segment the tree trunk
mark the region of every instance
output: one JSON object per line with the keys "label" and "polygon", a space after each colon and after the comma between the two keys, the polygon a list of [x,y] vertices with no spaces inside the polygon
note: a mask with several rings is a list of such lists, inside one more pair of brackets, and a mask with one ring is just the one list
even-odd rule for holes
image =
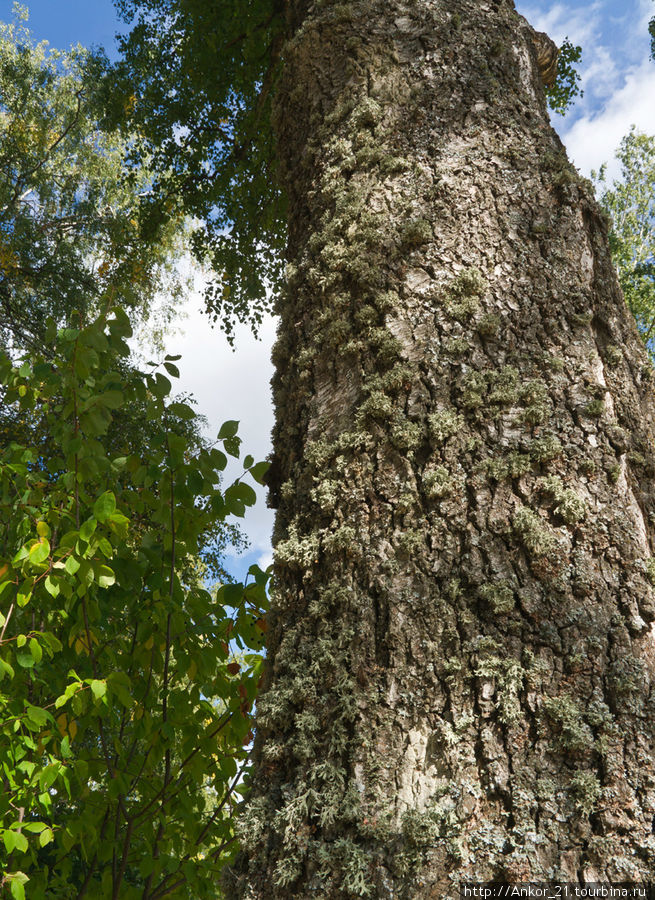
{"label": "tree trunk", "polygon": [[277,418],[272,493],[277,503],[275,600],[266,681],[259,705],[254,786],[243,828],[244,855],[228,895],[246,898],[456,898],[461,880],[646,881],[655,867],[654,630],[653,372],[616,283],[604,222],[588,183],[573,170],[548,119],[532,31],[508,0],[290,0],[290,34],[276,107],[281,173],[289,199],[288,281],[275,353]]}

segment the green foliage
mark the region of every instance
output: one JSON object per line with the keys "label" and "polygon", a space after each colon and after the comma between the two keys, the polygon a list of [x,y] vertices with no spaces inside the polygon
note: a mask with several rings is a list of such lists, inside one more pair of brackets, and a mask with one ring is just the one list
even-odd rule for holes
{"label": "green foliage", "polygon": [[15,23],[0,25],[0,341],[38,347],[44,344],[43,324],[49,315],[59,323],[74,310],[83,310],[91,319],[111,299],[132,310],[133,321],[148,314],[153,331],[152,298],[166,286],[168,308],[159,310],[165,327],[183,283],[170,262],[180,229],[179,216],[171,216],[167,225],[145,236],[143,198],[151,179],[142,159],[128,169],[124,165],[130,136],[121,137],[116,129],[102,131],[97,123],[95,92],[99,61],[80,46],[67,53],[48,50],[45,43],[34,44],[26,27],[27,11],[14,5]]}
{"label": "green foliage", "polygon": [[574,46],[567,37],[559,49],[557,77],[553,85],[545,88],[549,107],[558,114],[564,115],[574,103],[576,97],[582,97],[584,92],[579,88],[580,76],[576,68],[581,59],[582,51],[581,46]]}
{"label": "green foliage", "polygon": [[205,294],[208,308],[230,337],[234,320],[248,321],[255,330],[270,305],[266,287],[279,279],[284,232],[283,203],[276,186],[270,104],[272,86],[277,73],[283,21],[282,4],[279,0],[160,0],[114,0],[120,15],[134,27],[121,41],[122,61],[107,69],[104,92],[108,121],[125,124],[131,135],[131,159],[137,161],[144,155],[152,159],[153,185],[145,200],[144,217],[155,229],[178,209],[202,222],[194,231],[192,245],[197,258],[211,265],[215,277]]}
{"label": "green foliage", "polygon": [[626,301],[634,315],[640,332],[648,346],[655,327],[655,137],[640,133],[634,126],[621,142],[616,155],[621,164],[621,179],[608,184],[605,165],[596,173],[592,173],[599,195],[599,203],[611,219],[610,246]]}
{"label": "green foliage", "polygon": [[[0,379],[4,404],[17,410],[18,417],[40,417],[52,441],[39,447],[10,441],[0,453],[0,757],[5,785],[0,800],[0,868],[5,895],[34,900],[88,895],[95,898],[216,897],[216,875],[236,845],[231,815],[246,787],[253,707],[262,659],[258,652],[266,626],[266,573],[252,567],[252,584],[226,584],[213,596],[203,583],[203,546],[227,516],[242,516],[255,499],[253,487],[241,477],[223,492],[219,481],[229,456],[240,456],[237,422],[225,423],[213,447],[189,447],[184,427],[195,415],[188,403],[170,400],[171,382],[156,365],[144,373],[122,368],[131,330],[126,314],[117,309],[86,324],[81,319],[58,331],[49,321],[51,356],[0,357]],[[149,440],[116,452],[108,438],[116,417],[128,403],[140,403]],[[261,482],[265,467],[247,457],[244,473]],[[162,367],[174,378],[176,358],[166,357]]]}

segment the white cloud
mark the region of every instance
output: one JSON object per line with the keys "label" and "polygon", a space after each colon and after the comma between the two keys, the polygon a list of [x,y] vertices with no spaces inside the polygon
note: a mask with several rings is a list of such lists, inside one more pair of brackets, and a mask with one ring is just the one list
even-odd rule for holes
{"label": "white cloud", "polygon": [[[181,376],[174,384],[174,391],[192,393],[197,402],[197,409],[209,420],[208,436],[214,440],[222,423],[227,420],[239,420],[239,434],[242,439],[242,457],[249,453],[257,461],[265,459],[271,450],[270,436],[273,423],[273,414],[269,383],[273,373],[270,355],[277,321],[269,316],[261,326],[261,340],[256,340],[246,326],[236,328],[235,342],[236,350],[232,351],[223,333],[218,327],[212,328],[202,306],[202,298],[196,293],[188,303],[188,318],[181,323],[180,332],[167,339],[167,353],[182,355],[178,364]],[[253,551],[262,554],[270,552],[273,511],[266,507],[266,488],[254,485],[259,495],[256,506],[248,510],[242,524],[251,542]],[[233,462],[225,473],[226,484],[242,473],[242,467]]]}
{"label": "white cloud", "polygon": [[608,173],[612,178],[618,174],[618,164],[613,161],[614,153],[621,140],[633,124],[640,130],[650,134],[655,134],[655,105],[652,100],[655,95],[655,64],[645,60],[642,65],[629,71],[621,88],[612,95],[600,112],[583,116],[566,128],[566,118],[560,130],[570,156],[576,166],[587,176],[592,169],[598,169],[603,162],[608,162]]}
{"label": "white cloud", "polygon": [[529,3],[517,2],[517,9],[528,20],[535,30],[546,32],[559,46],[567,36],[574,44],[583,46],[598,42],[598,38],[600,17],[602,12],[603,0],[596,0],[592,3],[587,3],[582,7],[578,8],[558,2],[551,5],[544,11],[543,6],[537,7]]}

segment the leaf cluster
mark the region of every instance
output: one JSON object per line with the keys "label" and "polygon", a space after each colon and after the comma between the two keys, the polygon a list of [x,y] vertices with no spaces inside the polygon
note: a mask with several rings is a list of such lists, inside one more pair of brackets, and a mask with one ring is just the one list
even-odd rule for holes
{"label": "leaf cluster", "polygon": [[131,310],[133,320],[145,319],[157,291],[167,288],[169,309],[173,309],[185,283],[172,265],[182,232],[181,219],[170,216],[165,226],[145,236],[141,196],[152,182],[144,157],[138,165],[125,166],[129,139],[115,127],[102,129],[98,124],[96,85],[102,60],[79,46],[66,53],[50,50],[45,43],[34,44],[25,24],[26,10],[15,6],[16,22],[0,24],[0,340],[7,345],[41,347],[44,339],[43,324],[49,316],[62,323],[74,310],[82,310],[92,319],[108,300]]}
{"label": "leaf cluster", "polygon": [[655,325],[655,137],[642,134],[634,126],[621,142],[616,155],[621,165],[621,179],[608,183],[605,164],[597,173],[591,173],[599,195],[599,202],[611,220],[610,244],[620,283],[627,303],[635,317],[639,330],[652,353],[651,342]]}
{"label": "leaf cluster", "polygon": [[143,204],[144,228],[156,230],[172,215],[182,211],[197,223],[191,241],[196,258],[209,265],[213,276],[206,293],[207,308],[231,338],[234,321],[249,322],[254,331],[271,305],[267,291],[279,279],[284,231],[283,200],[276,185],[271,113],[271,94],[279,63],[283,18],[281,0],[128,0],[115,0],[120,15],[133,27],[120,41],[122,60],[106,69],[103,100],[109,125],[122,125],[130,135],[130,158],[136,163],[144,154],[150,159],[154,178]]}
{"label": "leaf cluster", "polygon": [[545,87],[549,108],[561,115],[565,115],[575,101],[576,96],[581,98],[584,94],[579,85],[581,79],[576,67],[580,62],[582,54],[582,47],[573,45],[567,36],[559,49],[557,77],[553,85]]}
{"label": "leaf cluster", "polygon": [[[261,483],[266,466],[246,457],[243,476],[223,491],[220,478],[229,457],[241,453],[236,422],[224,423],[214,447],[188,445],[185,426],[196,415],[188,403],[170,398],[175,357],[144,372],[118,370],[132,330],[124,311],[117,309],[92,321],[57,329],[52,319],[48,326],[53,355],[31,354],[23,360],[0,356],[0,380],[4,403],[25,417],[40,415],[52,441],[46,446],[11,442],[0,452],[0,759],[5,787],[0,798],[0,866],[3,887],[15,898],[54,898],[91,896],[101,898],[215,897],[215,879],[235,845],[232,815],[247,784],[253,708],[262,659],[259,653],[266,627],[266,574],[253,566],[249,585],[228,584],[211,594],[197,563],[218,522],[243,514],[256,496],[246,477]],[[150,439],[131,448],[106,444],[114,419],[128,402],[141,404]]]}

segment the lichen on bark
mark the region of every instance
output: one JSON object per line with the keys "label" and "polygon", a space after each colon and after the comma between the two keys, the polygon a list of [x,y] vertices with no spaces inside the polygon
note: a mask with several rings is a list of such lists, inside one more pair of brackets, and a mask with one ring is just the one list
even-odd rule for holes
{"label": "lichen on bark", "polygon": [[655,865],[653,526],[653,389],[646,357],[617,285],[603,221],[588,183],[573,170],[548,120],[532,32],[507,0],[356,0],[345,2],[289,2],[289,36],[275,110],[281,177],[289,198],[289,266],[275,356],[277,421],[270,493],[276,505],[276,583],[266,679],[258,707],[255,777],[242,832],[244,852],[230,876],[229,895],[244,898],[457,898],[460,880],[647,880]]}

